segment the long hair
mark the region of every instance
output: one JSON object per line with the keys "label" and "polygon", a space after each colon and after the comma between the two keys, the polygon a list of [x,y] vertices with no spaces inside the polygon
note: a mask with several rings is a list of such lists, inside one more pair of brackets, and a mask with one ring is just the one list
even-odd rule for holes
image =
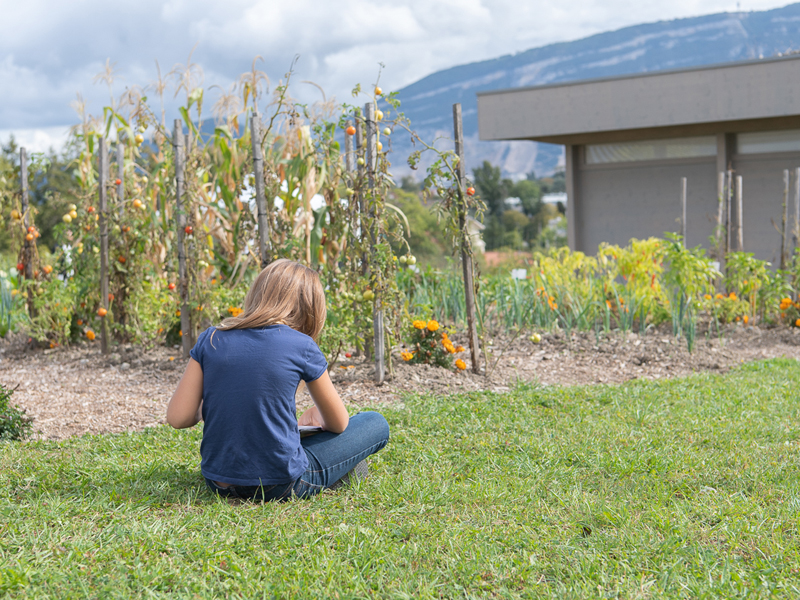
{"label": "long hair", "polygon": [[324,325],[326,318],[326,304],[324,291],[317,272],[301,264],[285,259],[279,259],[262,270],[253,283],[245,299],[243,312],[239,316],[227,318],[216,328],[222,330],[256,328],[276,324],[284,324],[316,340]]}

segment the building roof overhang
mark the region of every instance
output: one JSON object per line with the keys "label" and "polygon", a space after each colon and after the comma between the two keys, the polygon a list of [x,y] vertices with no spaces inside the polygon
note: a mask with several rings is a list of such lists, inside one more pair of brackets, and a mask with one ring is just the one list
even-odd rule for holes
{"label": "building roof overhang", "polygon": [[478,93],[479,136],[481,140],[531,140],[560,144],[578,144],[708,135],[720,133],[800,128],[800,55],[733,63],[676,71],[666,71],[619,77]]}

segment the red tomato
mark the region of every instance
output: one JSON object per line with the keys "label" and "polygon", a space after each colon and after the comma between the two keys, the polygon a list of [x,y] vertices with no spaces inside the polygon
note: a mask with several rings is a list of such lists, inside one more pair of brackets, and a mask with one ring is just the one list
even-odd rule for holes
{"label": "red tomato", "polygon": [[168,289],[170,290],[174,290],[176,286],[175,287],[175,283],[172,283],[172,282],[168,284]]}
{"label": "red tomato", "polygon": [[472,196],[475,194],[475,190],[474,187],[468,187],[466,191],[467,195]]}
{"label": "red tomato", "polygon": [[19,263],[15,266],[19,274],[20,273],[24,271],[24,265],[23,263]]}
{"label": "red tomato", "polygon": [[120,185],[122,184],[122,180],[118,178],[115,181],[115,185],[119,186]]}
{"label": "red tomato", "polygon": [[352,354],[348,352],[344,354],[346,358],[351,358],[352,356]]}
{"label": "red tomato", "polygon": [[346,130],[347,135],[355,135],[356,131],[356,128],[353,126],[349,126]]}
{"label": "red tomato", "polygon": [[192,235],[193,233],[193,227],[187,225],[184,230],[187,235]]}

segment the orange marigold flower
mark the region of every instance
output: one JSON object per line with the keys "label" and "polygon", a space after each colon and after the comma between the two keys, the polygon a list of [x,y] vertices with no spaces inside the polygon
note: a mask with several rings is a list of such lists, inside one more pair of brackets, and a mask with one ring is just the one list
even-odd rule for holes
{"label": "orange marigold flower", "polygon": [[426,325],[425,321],[419,320],[414,320],[412,324],[414,328],[419,329],[425,329]]}
{"label": "orange marigold flower", "polygon": [[458,353],[463,352],[466,350],[463,346],[459,345],[456,349],[455,352]]}
{"label": "orange marigold flower", "polygon": [[429,320],[427,324],[427,329],[432,332],[434,332],[438,330],[440,326],[438,322],[434,320]]}
{"label": "orange marigold flower", "polygon": [[704,297],[705,300],[711,300],[712,298],[713,297],[709,294],[705,294]]}
{"label": "orange marigold flower", "polygon": [[732,300],[737,300],[737,297],[735,293],[733,292],[732,291],[729,295],[729,298]]}
{"label": "orange marigold flower", "polygon": [[750,316],[746,315],[743,317],[743,321],[745,325],[747,325],[749,321],[749,317]]}
{"label": "orange marigold flower", "polygon": [[402,359],[405,361],[410,361],[413,357],[413,353],[408,351],[402,351],[400,354]]}
{"label": "orange marigold flower", "polygon": [[717,299],[722,299],[724,298],[723,294],[719,293],[717,293],[715,297]]}
{"label": "orange marigold flower", "polygon": [[91,330],[87,330],[85,333],[86,337],[91,341],[93,341],[94,340],[96,336],[94,332]]}
{"label": "orange marigold flower", "polygon": [[612,306],[610,300],[606,300],[606,304],[608,309],[611,310]]}
{"label": "orange marigold flower", "polygon": [[798,318],[795,322],[795,326],[798,327],[800,327],[800,318]]}
{"label": "orange marigold flower", "polygon": [[466,368],[466,363],[461,359],[456,359],[455,364],[456,367],[460,370],[465,370]]}

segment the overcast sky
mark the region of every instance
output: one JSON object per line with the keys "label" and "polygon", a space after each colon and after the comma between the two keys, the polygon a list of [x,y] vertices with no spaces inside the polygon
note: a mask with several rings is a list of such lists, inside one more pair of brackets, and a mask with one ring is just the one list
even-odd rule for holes
{"label": "overcast sky", "polygon": [[0,139],[6,139],[9,131],[35,150],[62,139],[64,128],[78,119],[70,104],[79,92],[87,101],[90,112],[99,113],[108,99],[107,87],[92,82],[108,58],[116,64],[115,95],[131,85],[146,86],[156,78],[156,59],[164,74],[196,48],[192,59],[204,68],[206,87],[215,84],[226,87],[260,55],[266,60],[259,65],[276,84],[298,54],[293,94],[308,102],[320,96],[318,90],[299,81],[310,79],[341,100],[347,100],[354,83],[370,84],[377,75],[379,62],[385,63],[381,86],[386,90],[398,89],[440,69],[637,24],[728,11],[764,10],[787,5],[786,0],[577,0],[224,0],[0,0]]}

